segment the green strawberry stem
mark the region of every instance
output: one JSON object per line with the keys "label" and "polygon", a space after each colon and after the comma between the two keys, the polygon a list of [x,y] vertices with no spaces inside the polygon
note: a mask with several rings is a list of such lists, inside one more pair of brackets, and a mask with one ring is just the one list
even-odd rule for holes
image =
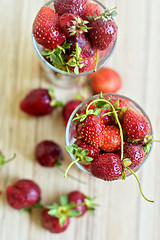
{"label": "green strawberry stem", "polygon": [[96,60],[95,65],[94,72],[96,72],[98,63],[98,48],[96,51]]}
{"label": "green strawberry stem", "polygon": [[16,155],[17,154],[12,155],[14,156],[10,158],[11,159],[5,160],[5,156],[2,154],[0,154],[0,168],[5,164],[10,162],[15,159]]}
{"label": "green strawberry stem", "polygon": [[146,198],[142,191],[141,185],[139,180],[137,176],[134,172],[130,167],[125,167],[126,169],[127,170],[133,174],[136,179],[137,180],[140,191],[141,194],[144,199],[149,202],[155,202],[152,200],[148,200],[150,199]]}
{"label": "green strawberry stem", "polygon": [[[79,182],[80,183],[86,184],[86,182],[82,181],[79,179],[73,176],[68,173],[67,172],[67,176],[74,180]],[[58,170],[62,172],[64,175],[65,171],[62,167],[58,166],[57,165]]]}
{"label": "green strawberry stem", "polygon": [[78,62],[79,58],[79,47],[77,42],[76,44],[76,59]]}
{"label": "green strawberry stem", "polygon": [[69,169],[73,166],[71,165],[75,165],[73,164],[81,160],[80,159],[80,158],[78,158],[73,161],[71,163],[67,168],[65,171],[64,176],[65,178],[67,176]]}
{"label": "green strawberry stem", "polygon": [[121,140],[121,160],[123,160],[123,131],[120,123],[119,120],[118,116],[114,107],[110,102],[105,99],[96,99],[94,100],[87,106],[86,111],[86,115],[88,111],[90,106],[94,103],[98,102],[100,101],[105,102],[111,106],[116,120],[119,127]]}

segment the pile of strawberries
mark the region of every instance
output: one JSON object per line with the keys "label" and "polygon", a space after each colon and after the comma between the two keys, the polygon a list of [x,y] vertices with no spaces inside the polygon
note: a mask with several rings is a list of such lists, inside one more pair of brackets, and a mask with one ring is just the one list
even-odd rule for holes
{"label": "pile of strawberries", "polygon": [[104,54],[112,48],[117,36],[117,24],[112,20],[116,13],[114,9],[111,10],[107,9],[102,13],[98,5],[94,3],[91,3],[87,0],[54,0],[51,5],[51,8],[47,6],[43,6],[38,13],[34,21],[32,32],[37,43],[44,47],[41,53],[48,62],[57,68],[68,73],[73,72],[76,74],[94,69],[96,69],[98,58],[98,51],[105,51]]}
{"label": "pile of strawberries", "polygon": [[74,191],[70,192],[66,195],[61,195],[59,203],[55,202],[51,205],[47,206],[43,206],[40,202],[41,196],[41,190],[37,184],[32,180],[25,179],[21,179],[16,182],[12,185],[7,188],[6,192],[7,200],[10,206],[15,209],[20,210],[31,212],[32,209],[39,208],[41,209],[41,216],[42,226],[49,231],[53,233],[60,233],[65,231],[68,227],[70,223],[70,218],[83,216],[87,211],[93,213],[95,206],[94,200],[79,191]]}
{"label": "pile of strawberries", "polygon": [[152,141],[150,121],[144,115],[136,111],[130,101],[122,97],[114,96],[114,95],[103,97],[101,93],[99,97],[91,101],[90,101],[77,111],[76,115],[73,120],[74,126],[71,131],[75,140],[73,144],[67,146],[67,151],[75,156],[75,162],[79,162],[85,168],[92,173],[93,176],[108,181],[112,181],[120,178],[125,179],[127,173],[132,173],[139,168],[150,150]]}

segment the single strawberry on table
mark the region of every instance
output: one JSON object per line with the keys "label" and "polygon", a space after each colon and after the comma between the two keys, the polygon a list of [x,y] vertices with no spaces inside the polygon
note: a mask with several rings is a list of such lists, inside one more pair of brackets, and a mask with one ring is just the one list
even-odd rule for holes
{"label": "single strawberry on table", "polygon": [[88,78],[91,79],[91,85],[95,93],[99,93],[101,91],[103,93],[113,93],[117,92],[120,88],[122,83],[120,75],[114,70],[110,68],[103,67],[94,73],[89,74]]}
{"label": "single strawberry on table", "polygon": [[59,165],[61,165],[61,161],[63,160],[63,153],[61,147],[56,143],[50,140],[44,140],[37,144],[35,152],[36,159],[40,164],[41,165],[47,167],[51,167]]}
{"label": "single strawberry on table", "polygon": [[60,224],[60,219],[58,217],[50,215],[49,213],[48,215],[49,209],[45,208],[47,209],[43,209],[41,216],[42,220],[42,226],[46,229],[52,233],[60,233],[65,231],[68,227],[70,223],[70,219],[68,218],[66,218],[64,223],[63,226]]}
{"label": "single strawberry on table", "polygon": [[54,109],[57,106],[62,106],[62,104],[61,102],[56,100],[54,93],[54,90],[52,89],[37,88],[32,90],[21,100],[20,105],[20,109],[26,113],[30,115],[37,116],[42,116],[50,114]]}
{"label": "single strawberry on table", "polygon": [[24,179],[20,179],[22,180],[19,180],[12,185],[8,186],[6,190],[6,194],[7,200],[10,206],[16,209],[30,209],[36,206],[36,204],[39,204],[41,193],[41,191],[38,185],[32,180]]}
{"label": "single strawberry on table", "polygon": [[63,43],[66,38],[65,34],[63,34],[63,33],[59,27],[59,18],[57,13],[50,8],[46,6],[43,6],[38,13],[34,21],[33,25],[32,30],[35,40],[45,48],[50,49],[55,48]]}

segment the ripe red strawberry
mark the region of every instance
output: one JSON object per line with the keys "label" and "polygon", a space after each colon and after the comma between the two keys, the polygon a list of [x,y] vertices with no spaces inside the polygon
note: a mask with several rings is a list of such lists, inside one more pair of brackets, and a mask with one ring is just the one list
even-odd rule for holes
{"label": "ripe red strawberry", "polygon": [[96,4],[90,2],[87,4],[87,8],[84,16],[84,19],[88,20],[91,15],[92,17],[95,16],[99,16],[101,12],[99,6]]}
{"label": "ripe red strawberry", "polygon": [[69,38],[67,38],[67,42],[72,44],[71,46],[71,50],[74,51],[76,50],[76,43],[78,43],[78,46],[81,48],[82,52],[91,57],[95,56],[95,47],[94,49],[87,37],[83,34],[80,36],[76,36],[76,35]]}
{"label": "ripe red strawberry", "polygon": [[96,147],[99,147],[103,144],[104,138],[103,134],[104,126],[101,121],[99,117],[94,115],[88,115],[84,121],[83,122],[79,122],[77,126],[77,131],[79,135],[83,140],[92,145]]}
{"label": "ripe red strawberry", "polygon": [[146,135],[150,135],[151,127],[150,129],[150,124],[147,118],[141,114],[134,111],[135,110],[129,109],[125,111],[124,119],[123,124],[123,128],[124,130],[131,139],[143,139]]}
{"label": "ripe red strawberry", "polygon": [[110,44],[112,44],[115,40],[117,36],[117,32],[118,28],[116,24],[109,15],[109,10],[102,15],[104,16],[99,16],[90,20],[89,27],[90,27],[89,31],[89,35],[91,39],[92,43],[94,47],[100,50],[104,50],[108,48]]}
{"label": "ripe red strawberry", "polygon": [[28,114],[36,116],[41,116],[49,114],[53,111],[55,104],[56,106],[56,101],[54,96],[53,91],[41,88],[39,88],[31,91],[30,91],[20,103],[20,109]]}
{"label": "ripe red strawberry", "polygon": [[84,53],[80,53],[78,59],[75,54],[71,54],[69,55],[67,64],[71,72],[74,72],[76,75],[83,72],[88,71],[88,67],[89,68],[91,63],[90,58],[89,56]]}
{"label": "ripe red strawberry", "polygon": [[47,167],[52,167],[56,165],[60,165],[62,160],[63,160],[63,155],[61,147],[59,145],[52,141],[46,140],[42,141],[36,146],[35,154],[36,156],[36,160],[40,163],[40,165]]}
{"label": "ripe red strawberry", "polygon": [[61,16],[60,16],[59,20],[59,24],[61,28],[61,29],[65,35],[69,37],[69,36],[73,36],[74,35],[78,36],[82,35],[83,32],[87,32],[87,28],[88,29],[86,24],[89,22],[85,21],[81,18],[71,13],[66,13]]}
{"label": "ripe red strawberry", "polygon": [[[83,203],[86,198],[86,196],[82,193],[78,191],[74,191],[70,192],[67,196],[68,196],[68,201],[70,202],[74,202],[76,205],[81,204]],[[80,206],[74,208],[80,211],[81,211],[81,215],[77,216],[79,217],[85,214],[86,211],[88,210],[86,205],[84,205]]]}
{"label": "ripe red strawberry", "polygon": [[34,21],[33,25],[33,29],[32,29],[35,40],[45,48],[50,49],[55,48],[63,43],[66,38],[66,37],[61,31],[58,25],[58,14],[47,6],[43,6],[38,13]]}
{"label": "ripe red strawberry", "polygon": [[133,170],[139,166],[140,166],[144,159],[145,153],[143,147],[141,145],[134,143],[125,143],[124,146],[124,158],[129,158],[131,161],[132,162],[130,166],[129,167]]}
{"label": "ripe red strawberry", "polygon": [[101,69],[100,70],[95,72],[94,74],[90,74],[89,77],[89,78],[93,78],[92,79],[91,85],[93,89],[96,93],[99,93],[101,91],[103,93],[114,93],[118,91],[120,89],[121,85],[121,79],[118,73],[115,71],[109,68],[105,68],[105,67]]}
{"label": "ripe red strawberry", "polygon": [[80,139],[78,139],[73,143],[75,144],[79,147],[83,149],[81,150],[88,149],[89,153],[88,152],[87,156],[93,158],[99,155],[99,148],[91,145],[92,144],[89,144]]}
{"label": "ripe red strawberry", "polygon": [[104,137],[104,141],[100,148],[104,151],[108,152],[112,152],[118,150],[120,148],[121,144],[121,140],[120,133],[119,129],[115,126],[111,125],[107,125],[104,130],[103,133]]}
{"label": "ripe red strawberry", "polygon": [[94,159],[91,163],[91,173],[96,177],[106,181],[112,181],[117,179],[121,177],[122,173],[122,167],[120,158],[117,154],[111,153],[104,153],[95,158]]}
{"label": "ripe red strawberry", "polygon": [[101,113],[101,114],[100,118],[102,122],[105,126],[109,124],[111,119],[110,120],[110,116],[106,115],[103,114],[106,114],[109,110],[108,109],[104,110],[102,108]]}
{"label": "ripe red strawberry", "polygon": [[64,105],[62,115],[63,113],[63,118],[65,126],[67,126],[68,121],[72,113],[79,105],[82,101],[78,100],[72,100],[68,102]]}
{"label": "ripe red strawberry", "polygon": [[33,207],[33,206],[39,202],[40,198],[41,191],[39,187],[34,181],[30,180],[23,179],[16,182],[16,183],[8,187],[6,191],[7,200],[10,206],[16,209],[29,208]]}
{"label": "ripe red strawberry", "polygon": [[48,213],[49,209],[44,209],[42,212],[42,226],[46,229],[50,231],[52,233],[60,233],[65,231],[68,227],[70,223],[70,219],[68,218],[65,219],[65,222],[63,226],[61,226],[60,221],[60,219],[54,216],[52,216],[49,214]]}
{"label": "ripe red strawberry", "polygon": [[86,10],[87,6],[87,0],[56,0],[54,1],[54,5],[56,12],[60,15],[61,15],[65,13],[72,13],[81,17],[83,17],[84,14]]}

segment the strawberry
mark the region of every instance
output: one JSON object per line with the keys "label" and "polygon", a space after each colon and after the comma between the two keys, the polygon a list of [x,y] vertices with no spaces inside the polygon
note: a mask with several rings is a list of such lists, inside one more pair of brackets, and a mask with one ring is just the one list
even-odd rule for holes
{"label": "strawberry", "polygon": [[110,122],[110,116],[106,115],[103,114],[105,114],[110,110],[105,110],[101,109],[101,113],[100,118],[102,122],[105,126],[109,124]]}
{"label": "strawberry", "polygon": [[125,113],[123,123],[123,128],[124,130],[131,139],[141,139],[145,138],[146,135],[150,135],[150,130],[151,132],[150,125],[150,124],[147,118],[141,114],[134,111],[135,110],[129,109],[125,111]]}
{"label": "strawberry", "polygon": [[108,152],[112,152],[118,150],[120,148],[121,144],[121,138],[119,129],[115,126],[111,125],[107,125],[104,130],[103,133],[104,137],[104,141],[100,148],[104,151]]}
{"label": "strawberry", "polygon": [[83,149],[82,150],[88,149],[89,153],[88,152],[87,156],[93,158],[99,155],[99,148],[91,145],[92,144],[89,144],[80,139],[78,139],[73,143],[75,144],[79,147]]}
{"label": "strawberry", "polygon": [[120,89],[121,85],[121,79],[118,73],[115,71],[109,68],[103,67],[105,68],[100,69],[100,70],[95,72],[94,74],[90,74],[89,77],[90,78],[92,79],[91,83],[92,89],[93,87],[94,92],[99,93],[101,91],[103,93],[114,93],[118,91]]}
{"label": "strawberry", "polygon": [[64,14],[65,13],[71,13],[75,15],[77,15],[81,17],[83,17],[84,14],[86,10],[87,6],[87,0],[55,0],[54,3],[55,11],[60,15]]}
{"label": "strawberry", "polygon": [[34,207],[34,206],[36,203],[37,205],[40,200],[41,191],[39,187],[34,181],[25,179],[20,179],[22,180],[19,180],[15,183],[7,188],[6,192],[7,198],[7,200],[10,206],[16,209],[23,209]]}
{"label": "strawberry", "polygon": [[59,145],[52,141],[46,140],[42,141],[41,141],[36,147],[35,153],[36,159],[40,164],[41,165],[47,167],[52,167],[57,165],[61,165],[61,161],[63,160],[63,155],[61,147]]}
{"label": "strawberry", "polygon": [[48,7],[47,6],[43,6],[38,13],[34,21],[32,30],[35,40],[45,48],[50,49],[55,48],[63,43],[66,38],[66,37],[61,31],[58,25],[58,21],[59,21],[57,13]]}
{"label": "strawberry", "polygon": [[104,153],[93,159],[93,160],[91,163],[91,173],[96,177],[106,181],[112,181],[117,179],[121,177],[122,173],[122,167],[120,158],[117,154],[111,153]]}
{"label": "strawberry", "polygon": [[49,89],[49,90],[41,88],[40,88],[30,91],[20,103],[20,109],[26,113],[35,116],[41,116],[49,114],[53,111],[55,106],[57,105],[61,106],[63,104],[59,101],[56,101],[55,98],[53,89]]}
{"label": "strawberry", "polygon": [[73,72],[77,75],[80,73],[87,71],[90,66],[91,63],[90,58],[89,56],[84,53],[80,52],[82,51],[80,47],[78,47],[78,43],[76,43],[76,51],[74,51],[69,55],[67,64],[68,66],[70,71]]}
{"label": "strawberry", "polygon": [[77,127],[77,131],[79,135],[83,140],[92,145],[96,147],[100,147],[103,143],[104,139],[103,132],[104,126],[101,121],[99,117],[94,115],[88,115],[84,121],[78,123]]}
{"label": "strawberry", "polygon": [[94,49],[90,42],[88,38],[83,34],[80,36],[75,36],[77,35],[67,38],[67,42],[71,44],[71,50],[74,51],[76,50],[76,43],[78,43],[78,45],[81,49],[82,53],[84,53],[89,56],[91,57],[95,56],[95,47]]}
{"label": "strawberry", "polygon": [[124,145],[124,158],[129,158],[131,161],[131,165],[129,167],[133,170],[141,165],[144,159],[145,153],[143,148],[142,145],[141,145],[134,143],[127,143],[127,141]]}
{"label": "strawberry", "polygon": [[63,227],[60,223],[60,219],[59,218],[55,216],[50,216],[52,215],[48,214],[49,209],[44,209],[42,212],[42,226],[46,229],[50,231],[52,233],[60,233],[65,231],[68,227],[70,223],[70,219],[68,218],[66,218]]}
{"label": "strawberry", "polygon": [[87,4],[87,8],[85,12],[84,19],[88,20],[90,17],[96,17],[100,15],[101,13],[99,6],[96,4],[90,2]]}
{"label": "strawberry", "polygon": [[62,115],[63,113],[63,118],[65,126],[67,126],[68,121],[72,113],[79,105],[82,101],[78,100],[72,100],[68,102],[64,105]]}
{"label": "strawberry", "polygon": [[88,21],[83,21],[83,19],[71,13],[66,13],[61,16],[60,15],[59,21],[59,25],[61,28],[64,34],[69,37],[69,36],[73,36],[74,35],[78,36],[82,35],[83,32],[87,32],[88,31],[87,28],[88,30],[86,23],[87,25]]}
{"label": "strawberry", "polygon": [[[86,196],[82,193],[79,191],[74,191],[70,192],[68,195],[67,193],[69,203],[70,202],[74,202],[76,205],[84,203],[84,202],[86,198]],[[78,216],[76,217],[79,217],[83,215],[87,212],[88,208],[87,210],[87,205],[81,205],[83,206],[78,206],[73,209],[77,209],[78,210],[82,213]]]}
{"label": "strawberry", "polygon": [[111,44],[116,40],[118,27],[117,27],[116,23],[112,20],[112,15],[115,14],[115,11],[110,12],[109,10],[105,10],[107,11],[95,18],[92,18],[89,23],[89,27],[90,27],[89,31],[89,35],[91,39],[92,45],[96,48],[100,50],[104,50],[108,48],[110,44]]}

